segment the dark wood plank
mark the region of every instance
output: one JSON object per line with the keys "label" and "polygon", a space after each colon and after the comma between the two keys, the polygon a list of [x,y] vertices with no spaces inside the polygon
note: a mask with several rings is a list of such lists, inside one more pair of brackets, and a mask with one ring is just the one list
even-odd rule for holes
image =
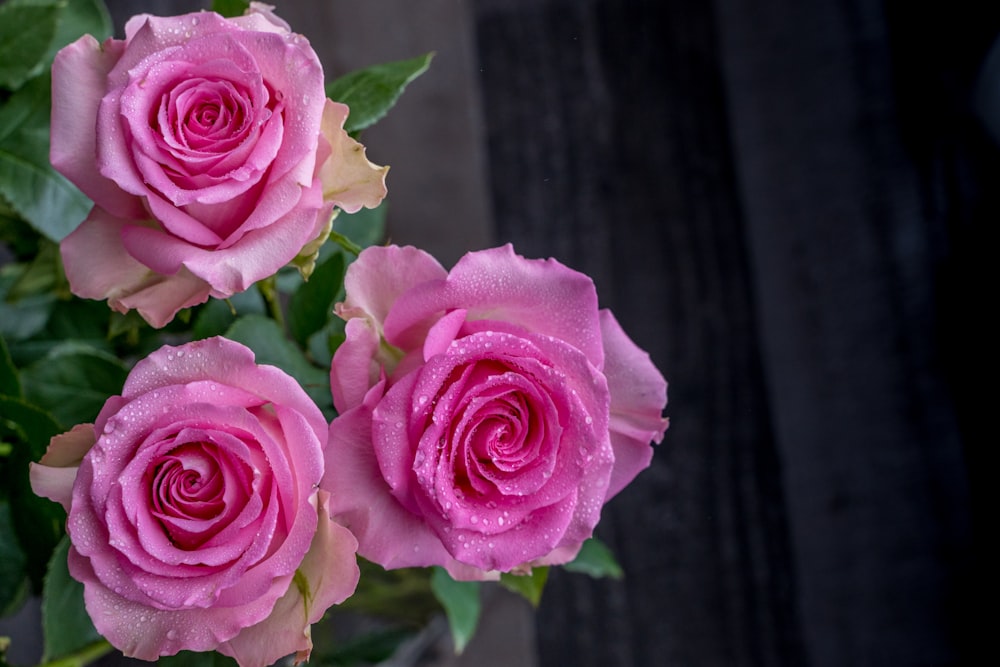
{"label": "dark wood plank", "polygon": [[596,278],[603,304],[611,307],[640,345],[649,350],[670,381],[672,426],[650,469],[608,507],[600,532],[619,554],[628,576],[622,583],[598,582],[554,572],[536,623],[542,664],[591,665],[802,665],[780,479],[756,335],[746,246],[734,179],[711,9],[702,3],[595,2],[477,3],[477,21],[498,238],[512,241],[527,256],[554,256]]}

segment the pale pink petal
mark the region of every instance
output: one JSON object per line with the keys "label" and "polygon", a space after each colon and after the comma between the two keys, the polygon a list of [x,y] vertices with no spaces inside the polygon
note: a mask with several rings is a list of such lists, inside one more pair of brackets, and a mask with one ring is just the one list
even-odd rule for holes
{"label": "pale pink petal", "polygon": [[29,479],[33,492],[38,496],[47,498],[62,505],[65,510],[69,511],[72,499],[72,490],[77,474],[77,467],[51,467],[32,462],[29,465]]}
{"label": "pale pink petal", "polygon": [[[380,335],[382,331],[382,324],[398,299],[409,289],[424,282],[439,281],[446,277],[447,273],[431,255],[414,247],[382,246],[373,246],[364,250],[349,267],[345,277],[344,284],[347,297],[344,303],[338,306],[338,311],[345,319],[366,314],[371,317]],[[434,322],[424,322],[428,327]]]}
{"label": "pale pink petal", "polygon": [[52,106],[50,159],[55,169],[64,175],[100,206],[119,217],[135,219],[143,217],[144,211],[139,199],[123,191],[113,182],[102,176],[94,167],[94,157],[97,151],[96,133],[98,108],[107,88],[107,75],[122,55],[125,43],[111,39],[100,45],[91,35],[86,35],[58,52],[52,67]]}
{"label": "pale pink petal", "polygon": [[156,280],[151,280],[143,287],[123,296],[109,298],[109,305],[120,313],[135,309],[153,328],[161,328],[170,322],[179,311],[206,302],[210,294],[210,285],[182,267],[174,276],[156,276]]}
{"label": "pale pink petal", "polygon": [[334,354],[330,372],[331,388],[334,405],[338,412],[342,413],[360,404],[368,391],[379,379],[379,367],[375,360],[379,347],[380,341],[369,319],[360,317],[348,320],[345,326],[345,339]]}
{"label": "pale pink petal", "polygon": [[319,491],[319,523],[310,549],[297,570],[292,582],[284,596],[278,600],[267,619],[244,630],[232,640],[219,646],[218,651],[235,658],[242,667],[264,667],[291,653],[296,653],[296,662],[308,660],[312,645],[310,625],[320,620],[330,606],[341,603],[354,593],[360,574],[356,559],[357,541],[350,531],[330,519],[328,508],[328,493]]}
{"label": "pale pink petal", "polygon": [[60,248],[65,271],[73,293],[80,297],[103,300],[149,282],[151,270],[133,258],[126,252],[121,239],[121,232],[128,225],[128,221],[114,216],[96,205],[82,224],[61,242]]}
{"label": "pale pink petal", "polygon": [[172,276],[157,274],[131,256],[123,246],[122,233],[136,227],[95,206],[86,220],[73,232],[63,240],[60,246],[64,267],[72,292],[80,297],[107,301],[110,307],[120,312],[136,309],[153,327],[161,327],[168,323],[179,310],[204,302],[209,296],[210,288],[204,281],[183,270]]}
{"label": "pale pink petal", "polygon": [[323,184],[324,199],[332,201],[343,210],[352,213],[363,207],[376,208],[387,195],[385,180],[389,167],[375,165],[367,159],[365,147],[350,137],[342,128],[349,111],[348,106],[327,100],[322,117],[321,133],[330,146],[331,154],[319,169],[319,177]]}
{"label": "pale pink petal", "polygon": [[647,353],[639,348],[627,335],[609,310],[601,310],[600,315],[605,354],[604,372],[611,395],[611,440],[615,453],[615,465],[607,497],[613,497],[640,472],[650,464],[653,452],[650,442],[661,442],[669,422],[662,414],[667,402],[667,384]]}
{"label": "pale pink petal", "polygon": [[42,496],[59,503],[68,511],[71,505],[73,485],[80,462],[96,441],[93,424],[80,424],[67,432],[52,438],[45,454],[39,462],[29,464],[29,478],[32,489],[36,495]]}

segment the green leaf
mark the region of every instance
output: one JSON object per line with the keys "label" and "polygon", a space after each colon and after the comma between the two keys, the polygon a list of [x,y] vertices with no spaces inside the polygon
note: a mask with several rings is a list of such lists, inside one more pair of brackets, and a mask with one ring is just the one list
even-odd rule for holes
{"label": "green leaf", "polygon": [[275,321],[263,316],[253,314],[238,318],[224,335],[228,338],[244,344],[254,351],[257,363],[274,365],[283,370],[297,380],[306,392],[324,412],[330,410],[332,405],[328,372],[312,365],[299,348],[285,337],[280,327]]}
{"label": "green leaf", "polygon": [[248,10],[250,4],[249,0],[213,0],[211,6],[211,10],[226,18],[241,16]]}
{"label": "green leaf", "polygon": [[42,68],[57,28],[58,8],[55,3],[25,3],[12,0],[0,5],[0,85],[11,90],[16,90],[28,79],[39,72]]}
{"label": "green leaf", "polygon": [[542,593],[548,576],[549,567],[534,567],[528,575],[516,575],[502,572],[500,582],[505,588],[522,596],[526,599],[535,607],[539,605]]}
{"label": "green leaf", "polygon": [[49,563],[42,596],[43,662],[64,657],[101,641],[101,637],[93,625],[85,609],[83,597],[83,585],[71,577],[68,571],[67,559],[70,543],[68,536],[64,536],[54,551]]}
{"label": "green leaf", "polygon": [[224,335],[227,330],[239,316],[251,314],[265,314],[266,306],[258,290],[248,290],[235,294],[227,300],[211,299],[198,309],[193,321],[192,334],[195,339],[202,339],[219,335]]}
{"label": "green leaf", "polygon": [[65,0],[59,3],[59,11],[56,33],[50,46],[46,61],[51,62],[58,50],[75,41],[85,34],[89,34],[101,42],[112,35],[113,25],[110,14],[102,0]]}
{"label": "green leaf", "polygon": [[562,567],[569,571],[586,574],[594,578],[602,578],[607,577],[620,580],[623,576],[623,572],[610,549],[596,538],[591,538],[584,542],[576,558]]}
{"label": "green leaf", "polygon": [[33,79],[10,97],[0,109],[0,194],[16,212],[36,229],[53,241],[60,241],[82,222],[92,206],[91,201],[66,179],[55,171],[49,163],[49,121],[51,101],[50,77],[47,73]]}
{"label": "green leaf", "polygon": [[14,532],[10,504],[6,499],[1,499],[0,504],[0,617],[16,611],[20,606],[26,596],[28,588],[28,580],[25,569],[26,561],[24,553]]}
{"label": "green leaf", "polygon": [[307,347],[310,336],[324,327],[331,317],[334,303],[341,291],[345,269],[343,254],[337,253],[318,265],[309,280],[301,285],[292,295],[289,300],[288,321],[289,330],[300,346]]}
{"label": "green leaf", "polygon": [[65,429],[77,424],[93,422],[109,396],[120,393],[129,369],[115,356],[75,343],[66,343],[55,348],[44,358],[21,370],[21,378],[25,396],[31,402],[49,411]]}
{"label": "green leaf", "polygon": [[0,396],[0,440],[13,441],[15,446],[9,459],[11,466],[9,473],[9,495],[15,532],[27,557],[27,571],[36,589],[40,589],[46,563],[63,533],[65,513],[61,506],[49,500],[36,496],[31,489],[28,477],[29,462],[38,460],[44,453],[52,437],[61,431],[59,425],[45,412],[21,399]]}
{"label": "green leaf", "polygon": [[20,383],[16,369],[11,359],[4,337],[0,334],[0,395],[8,396],[18,398],[22,396]]}
{"label": "green leaf", "polygon": [[434,567],[431,579],[431,588],[445,610],[453,637],[456,654],[461,654],[475,632],[481,610],[480,581],[454,581],[444,568]]}
{"label": "green leaf", "polygon": [[[381,242],[385,236],[385,225],[388,206],[388,201],[384,200],[379,206],[373,209],[363,208],[352,214],[341,211],[334,220],[333,231],[349,239],[357,245],[363,248]],[[328,244],[324,249],[333,247]]]}
{"label": "green leaf", "polygon": [[327,84],[326,91],[328,97],[335,101],[343,103],[350,107],[350,114],[345,124],[345,130],[349,133],[356,133],[372,125],[383,117],[394,105],[408,84],[428,69],[434,53],[429,53],[412,59],[382,64],[352,72]]}
{"label": "green leaf", "polygon": [[11,264],[0,268],[0,335],[5,336],[10,343],[25,339],[39,332],[46,326],[56,298],[50,294],[33,296],[14,301],[9,298],[9,290],[16,282],[25,269],[25,265]]}
{"label": "green leaf", "polygon": [[7,298],[14,301],[29,296],[55,291],[65,279],[62,268],[58,245],[48,240],[43,240],[33,258],[7,292]]}

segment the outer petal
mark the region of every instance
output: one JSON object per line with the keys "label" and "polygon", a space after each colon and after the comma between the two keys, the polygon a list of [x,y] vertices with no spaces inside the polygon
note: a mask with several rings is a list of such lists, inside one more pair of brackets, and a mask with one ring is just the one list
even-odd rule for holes
{"label": "outer petal", "polygon": [[358,542],[350,531],[330,519],[328,508],[328,493],[319,491],[319,524],[310,549],[297,570],[292,583],[283,597],[277,601],[271,614],[266,620],[244,630],[236,637],[219,647],[218,651],[236,659],[242,667],[264,667],[291,653],[296,652],[296,662],[308,660],[312,647],[310,625],[318,621],[330,606],[341,603],[351,595],[356,588],[360,575],[355,555]]}
{"label": "outer petal", "polygon": [[53,87],[50,159],[55,169],[64,175],[100,206],[120,217],[135,219],[143,217],[144,213],[140,200],[119,189],[115,183],[101,176],[94,167],[94,157],[97,151],[96,131],[98,108],[107,89],[107,75],[118,61],[124,51],[124,42],[111,39],[100,45],[91,35],[86,35],[59,51],[55,58],[52,69]]}
{"label": "outer petal", "polygon": [[53,437],[45,454],[39,463],[29,463],[29,477],[32,488],[35,494],[52,500],[61,504],[68,512],[71,504],[73,485],[80,462],[96,441],[93,424],[82,424],[76,426],[69,432]]}
{"label": "outer petal", "polygon": [[628,337],[609,310],[601,310],[600,317],[605,353],[604,371],[611,394],[611,439],[615,454],[615,463],[607,498],[614,496],[640,472],[650,464],[653,451],[649,441],[660,443],[670,422],[661,415],[667,403],[667,383],[646,352],[642,350]]}
{"label": "outer petal", "polygon": [[179,271],[174,275],[158,275],[130,255],[122,245],[122,234],[133,225],[95,206],[86,220],[62,242],[60,248],[67,277],[74,294],[81,297],[101,300],[107,299],[110,307],[120,312],[136,309],[153,327],[163,327],[180,309],[204,302],[209,297],[210,287],[204,281],[186,271]]}
{"label": "outer petal", "polygon": [[322,117],[321,133],[330,146],[331,154],[319,168],[319,177],[323,184],[324,199],[333,202],[343,210],[352,213],[363,207],[376,208],[387,195],[385,180],[389,167],[375,165],[367,159],[364,146],[353,139],[342,129],[349,110],[347,106],[327,100]]}
{"label": "outer petal", "polygon": [[[202,651],[213,650],[239,633],[246,624],[246,619],[265,618],[273,607],[275,597],[264,596],[253,604],[237,608],[186,609],[177,611],[159,609],[132,601],[117,594],[98,580],[88,560],[71,548],[69,555],[69,569],[73,578],[84,583],[84,599],[87,611],[99,633],[127,656],[152,661],[163,655],[172,655],[181,650]],[[287,579],[276,583],[286,590],[289,583]],[[123,623],[121,619],[131,619],[131,623]]]}
{"label": "outer petal", "polygon": [[224,298],[246,289],[255,282],[271,275],[294,258],[301,248],[318,234],[325,221],[319,219],[317,208],[302,205],[268,227],[251,231],[244,235],[239,242],[227,248],[203,249],[157,230],[133,225],[123,230],[123,242],[130,254],[159,273],[171,274],[178,272],[182,266],[209,285],[213,297]]}
{"label": "outer petal", "polygon": [[342,413],[360,404],[368,391],[379,379],[379,367],[375,360],[380,344],[378,335],[373,328],[372,322],[366,318],[352,318],[345,325],[345,340],[338,348],[334,355],[330,373],[332,394],[334,405],[338,412]]}
{"label": "outer petal", "polygon": [[408,290],[422,283],[443,280],[448,274],[430,254],[413,247],[383,246],[373,246],[364,250],[348,269],[344,281],[347,298],[343,304],[338,305],[338,313],[345,318],[367,315],[372,319],[378,332],[382,334],[382,325],[396,302]]}
{"label": "outer petal", "polygon": [[486,319],[503,321],[523,326],[528,330],[560,338],[583,352],[595,367],[603,366],[603,352],[597,315],[597,295],[592,279],[553,260],[529,260],[515,254],[512,245],[466,254],[450,272],[444,284],[424,283],[409,293],[388,316],[385,323],[386,340],[404,349],[420,344],[426,331],[424,324],[429,317],[457,308],[467,308],[467,320]]}

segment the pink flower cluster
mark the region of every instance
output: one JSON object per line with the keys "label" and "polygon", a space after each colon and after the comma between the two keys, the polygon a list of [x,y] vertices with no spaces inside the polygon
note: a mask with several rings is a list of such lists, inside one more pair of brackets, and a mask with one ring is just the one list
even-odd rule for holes
{"label": "pink flower cluster", "polygon": [[[448,271],[421,249],[391,246],[366,248],[349,267],[338,315],[345,320],[346,339],[334,355],[329,377],[337,417],[330,423],[294,379],[277,368],[257,364],[252,350],[222,337],[162,348],[135,364],[120,395],[109,398],[95,421],[53,438],[45,456],[30,469],[33,489],[68,509],[69,573],[83,584],[86,607],[98,631],[127,655],[151,660],[183,650],[220,651],[246,667],[270,664],[291,652],[304,661],[311,651],[310,625],[356,591],[359,554],[387,568],[442,566],[456,579],[479,580],[571,561],[597,525],[603,505],[647,466],[665,431],[666,382],[648,357],[599,304],[592,279],[553,260],[525,260],[509,246],[469,253]],[[167,19],[143,16],[130,20],[125,41],[82,39],[59,53],[54,69],[53,162],[96,201],[91,215],[62,245],[67,274],[76,294],[106,300],[117,310],[137,309],[153,326],[163,326],[181,308],[234,293],[272,274],[323,235],[334,205],[349,211],[378,203],[384,195],[383,173],[341,129],[347,110],[325,99],[316,54],[267,9],[257,5],[249,15],[232,20],[205,12]]]}

